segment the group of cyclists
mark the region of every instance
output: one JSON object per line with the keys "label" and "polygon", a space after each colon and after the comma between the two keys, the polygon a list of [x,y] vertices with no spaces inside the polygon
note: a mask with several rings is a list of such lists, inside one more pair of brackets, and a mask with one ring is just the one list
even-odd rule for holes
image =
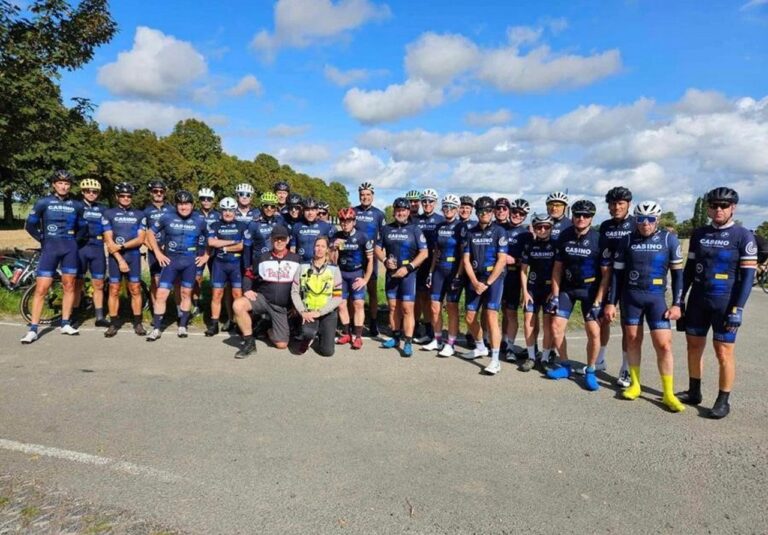
{"label": "group of cyclists", "polygon": [[[661,206],[653,201],[634,202],[630,189],[615,186],[604,196],[611,216],[597,227],[592,223],[598,207],[588,199],[571,202],[566,192],[548,194],[544,211],[533,213],[526,199],[439,195],[434,189],[413,190],[392,202],[392,222],[374,205],[375,187],[367,181],[358,187],[360,205],[337,210],[338,226],[331,224],[328,204],[293,193],[284,181],[259,196],[259,207],[252,206],[254,187],[242,183],[214,209],[215,194],[210,188],[199,189],[196,202],[190,191],[177,191],[169,204],[165,184],[159,180],[149,182],[151,200],[145,208],[133,207],[134,186],[125,182],[115,185],[116,207],[108,208],[98,202],[102,186],[93,178],[80,181],[81,200],[71,196],[72,175],[62,170],[52,176],[52,194],[36,202],[27,220],[26,230],[43,245],[30,326],[21,343],[35,342],[43,299],[54,278],[60,275],[64,294],[60,333],[79,334],[71,319],[85,273],[93,279],[96,325],[106,327],[105,337],[117,335],[120,284],[125,278],[131,298],[134,332],[152,342],[160,338],[168,299],[173,293],[178,309],[178,337],[186,337],[191,310],[197,306],[203,273],[208,268],[212,289],[207,336],[218,334],[223,309],[243,340],[235,357],[244,358],[255,352],[254,322],[269,323],[268,338],[276,348],[286,348],[294,336],[302,353],[314,343],[319,354],[329,356],[340,343],[361,350],[366,319],[369,337],[379,337],[377,283],[383,270],[390,336],[380,344],[410,358],[415,343],[441,357],[459,356],[466,359],[491,358],[483,372],[493,376],[501,371],[501,359],[516,361],[521,371],[539,370],[553,380],[582,375],[585,390],[599,390],[596,373],[604,370],[611,323],[621,312],[622,362],[617,381],[626,400],[641,395],[640,365],[644,323],[648,325],[661,379],[664,405],[673,413],[701,403],[702,354],[710,327],[719,367],[719,393],[708,416],[719,419],[730,413],[729,395],[735,379],[734,346],[755,273],[758,252],[754,234],[733,221],[739,194],[729,187],[714,188],[704,196],[711,223],[693,231],[686,262],[676,234],[660,226]],[[684,393],[674,394],[671,322],[686,333],[689,387]],[[569,318],[579,307],[587,337],[585,367],[572,367],[566,333]],[[148,332],[142,324],[140,283],[142,247],[146,247],[152,299],[152,325]],[[468,327],[466,352],[456,351],[462,314]],[[515,352],[521,311],[524,351]],[[109,290],[105,312],[102,286],[108,277]]]}

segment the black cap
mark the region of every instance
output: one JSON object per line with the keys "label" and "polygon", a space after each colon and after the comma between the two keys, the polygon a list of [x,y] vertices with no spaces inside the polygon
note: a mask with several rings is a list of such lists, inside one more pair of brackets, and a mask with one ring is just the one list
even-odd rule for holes
{"label": "black cap", "polygon": [[281,237],[284,238],[288,238],[289,234],[288,230],[285,226],[281,225],[276,225],[272,230],[270,235],[272,239]]}

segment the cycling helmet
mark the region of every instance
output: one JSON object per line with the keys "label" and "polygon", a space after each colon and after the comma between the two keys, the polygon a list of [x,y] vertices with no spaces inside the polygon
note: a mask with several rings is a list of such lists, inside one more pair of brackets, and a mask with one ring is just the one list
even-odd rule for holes
{"label": "cycling helmet", "polygon": [[234,198],[230,197],[225,197],[220,200],[219,205],[220,210],[234,210],[237,208],[237,204]]}
{"label": "cycling helmet", "polygon": [[277,195],[272,192],[265,192],[261,194],[260,201],[261,205],[277,205],[278,201]]}
{"label": "cycling helmet", "polygon": [[546,204],[554,202],[560,202],[568,205],[569,203],[568,195],[563,192],[557,191],[549,194],[546,199]]}
{"label": "cycling helmet", "polygon": [[634,209],[634,216],[646,216],[659,217],[662,213],[662,209],[656,202],[650,201],[643,201],[637,205]]}
{"label": "cycling helmet", "polygon": [[215,194],[212,189],[208,188],[201,188],[198,192],[198,198],[204,198],[204,197],[213,199],[215,196]]}
{"label": "cycling helmet", "polygon": [[253,194],[254,190],[253,186],[247,183],[241,183],[236,186],[235,191],[236,194]]}
{"label": "cycling helmet", "polygon": [[626,201],[628,202],[632,200],[632,192],[627,188],[619,186],[611,189],[606,193],[605,198],[605,202],[608,203],[620,201]]}
{"label": "cycling helmet", "polygon": [[534,226],[540,225],[547,224],[551,226],[553,225],[553,220],[551,216],[545,212],[546,213],[534,213],[531,220],[531,225]]}
{"label": "cycling helmet", "polygon": [[592,201],[586,200],[579,200],[574,203],[571,209],[571,211],[574,215],[579,214],[585,214],[591,217],[595,215],[596,211],[596,206]]}
{"label": "cycling helmet", "polygon": [[460,199],[460,205],[464,205],[474,207],[474,201],[472,197],[468,196],[461,196]]}
{"label": "cycling helmet", "polygon": [[92,179],[83,179],[79,185],[81,190],[89,189],[96,190],[101,190],[101,186],[98,180]]}
{"label": "cycling helmet", "polygon": [[303,205],[304,209],[317,209],[318,205],[317,201],[313,198],[312,197],[308,197],[303,200]]}
{"label": "cycling helmet", "polygon": [[330,207],[329,203],[328,203],[324,201],[318,201],[317,207],[318,206],[318,211],[323,211],[328,212]]}
{"label": "cycling helmet", "polygon": [[174,199],[176,204],[187,203],[193,203],[193,197],[191,193],[186,190],[180,190],[175,193]]}
{"label": "cycling helmet", "polygon": [[372,193],[376,192],[372,183],[366,181],[366,182],[361,183],[358,189],[359,193],[365,190],[368,190]]}
{"label": "cycling helmet", "polygon": [[431,188],[428,188],[424,190],[423,191],[418,199],[423,200],[429,200],[436,201],[438,198],[438,196],[437,191]]}
{"label": "cycling helmet", "polygon": [[152,179],[148,184],[147,189],[150,190],[154,189],[158,189],[167,190],[166,185],[163,180],[159,179]]}
{"label": "cycling helmet", "polygon": [[718,187],[708,192],[705,196],[705,200],[707,203],[718,202],[727,202],[733,204],[738,204],[739,200],[739,194],[734,190],[727,187]]}
{"label": "cycling helmet", "polygon": [[59,181],[65,181],[71,184],[73,181],[73,177],[68,171],[64,170],[56,170],[53,174],[51,179],[51,183]]}
{"label": "cycling helmet", "polygon": [[491,197],[487,196],[480,196],[475,203],[475,210],[478,212],[485,210],[490,210],[494,208],[494,201]]}
{"label": "cycling helmet", "polygon": [[273,186],[273,192],[282,191],[290,191],[290,187],[288,183],[284,181],[278,181],[280,182],[276,182]]}
{"label": "cycling helmet", "polygon": [[460,205],[461,201],[456,195],[448,194],[443,197],[441,201],[442,207],[450,206],[456,208]]}
{"label": "cycling helmet", "polygon": [[132,195],[135,193],[135,189],[133,185],[127,182],[120,182],[114,187],[115,194],[127,194]]}
{"label": "cycling helmet", "polygon": [[494,208],[498,208],[505,207],[509,209],[511,206],[509,199],[505,197],[500,197],[495,200]]}
{"label": "cycling helmet", "polygon": [[393,205],[393,209],[410,209],[410,203],[408,199],[403,197],[399,197],[394,200]]}
{"label": "cycling helmet", "polygon": [[410,201],[414,200],[417,201],[421,199],[421,194],[422,193],[417,190],[411,190],[406,193],[405,198],[406,200]]}
{"label": "cycling helmet", "polygon": [[516,209],[521,211],[527,215],[530,211],[530,205],[527,200],[522,198],[518,198],[511,202],[511,209]]}
{"label": "cycling helmet", "polygon": [[340,208],[337,214],[340,220],[352,219],[356,219],[356,213],[354,209],[350,207],[346,208]]}
{"label": "cycling helmet", "polygon": [[287,203],[290,206],[300,206],[302,203],[302,196],[297,193],[292,193],[288,196]]}

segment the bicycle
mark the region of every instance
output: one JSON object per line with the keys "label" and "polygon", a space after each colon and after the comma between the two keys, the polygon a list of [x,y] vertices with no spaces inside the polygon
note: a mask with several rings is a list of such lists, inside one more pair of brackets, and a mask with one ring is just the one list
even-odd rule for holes
{"label": "bicycle", "polygon": [[40,249],[31,249],[25,250],[14,248],[14,253],[0,256],[0,285],[10,291],[15,291],[20,290],[34,283],[36,270],[40,259]]}
{"label": "bicycle", "polygon": [[768,259],[762,263],[757,265],[757,269],[753,283],[753,286],[758,285],[762,288],[765,293],[768,293]]}

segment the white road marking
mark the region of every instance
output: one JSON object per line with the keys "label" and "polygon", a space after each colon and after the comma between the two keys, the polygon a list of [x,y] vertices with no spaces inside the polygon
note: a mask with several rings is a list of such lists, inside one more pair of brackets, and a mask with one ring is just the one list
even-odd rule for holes
{"label": "white road marking", "polygon": [[180,481],[183,479],[171,473],[149,467],[127,462],[80,452],[33,444],[29,444],[0,438],[0,449],[55,458],[79,463],[105,467],[113,471],[152,478],[162,482],[169,483]]}

